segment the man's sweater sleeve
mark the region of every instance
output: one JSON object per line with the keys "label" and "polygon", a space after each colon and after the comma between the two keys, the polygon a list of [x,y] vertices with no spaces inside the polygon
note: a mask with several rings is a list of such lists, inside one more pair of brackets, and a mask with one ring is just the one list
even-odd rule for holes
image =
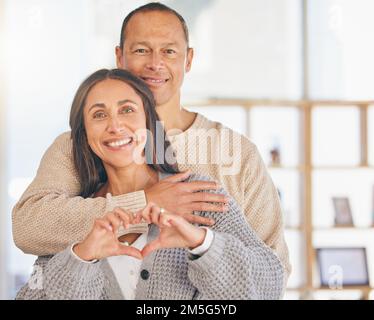
{"label": "man's sweater sleeve", "polygon": [[262,240],[275,252],[281,261],[286,271],[285,281],[287,281],[292,269],[290,264],[288,248],[285,240],[283,218],[282,210],[278,192],[260,155],[256,146],[252,144],[248,158],[245,165],[245,173],[243,177],[244,187],[244,202],[243,211],[250,225],[256,225],[256,233],[260,235]]}
{"label": "man's sweater sleeve", "polygon": [[[43,156],[36,176],[13,209],[12,216],[13,237],[16,245],[25,253],[41,256],[53,255],[63,250],[70,244],[84,239],[92,227],[94,220],[104,215],[107,203],[105,198],[90,198],[86,199],[79,197],[80,185],[73,161],[70,133],[64,133],[56,139]],[[119,203],[122,203],[124,208],[135,211],[146,206],[146,201],[144,191],[140,191],[116,197]]]}
{"label": "man's sweater sleeve", "polygon": [[[203,212],[201,215],[215,219],[216,223],[213,227],[214,233],[214,239],[208,251],[202,256],[196,259],[190,255],[188,276],[198,291],[197,299],[277,299],[282,298],[285,288],[285,280],[286,274],[282,263],[274,251],[261,240],[246,221],[243,212],[232,197],[229,203],[229,209],[227,213],[213,213]],[[223,189],[217,192],[230,197]],[[199,177],[199,181],[205,178]]]}

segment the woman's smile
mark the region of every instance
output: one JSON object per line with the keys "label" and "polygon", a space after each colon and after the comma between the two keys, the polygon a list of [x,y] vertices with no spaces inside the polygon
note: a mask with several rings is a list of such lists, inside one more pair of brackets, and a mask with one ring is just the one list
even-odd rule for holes
{"label": "woman's smile", "polygon": [[125,150],[129,149],[135,145],[136,139],[135,139],[132,137],[124,137],[126,138],[118,139],[110,139],[103,142],[103,145],[110,151],[118,151]]}

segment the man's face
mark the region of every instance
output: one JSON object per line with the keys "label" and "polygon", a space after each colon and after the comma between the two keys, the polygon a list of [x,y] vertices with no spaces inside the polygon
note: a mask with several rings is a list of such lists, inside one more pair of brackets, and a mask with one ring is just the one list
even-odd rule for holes
{"label": "man's face", "polygon": [[183,83],[184,74],[190,70],[193,56],[193,49],[187,49],[187,44],[181,23],[177,17],[170,13],[166,12],[153,11],[153,12],[138,13],[133,16],[127,25],[124,46],[122,50],[117,47],[116,51],[118,68],[127,69],[144,80],[148,85],[153,93],[156,101],[157,106],[165,105],[170,102],[179,104],[180,96],[180,89]]}

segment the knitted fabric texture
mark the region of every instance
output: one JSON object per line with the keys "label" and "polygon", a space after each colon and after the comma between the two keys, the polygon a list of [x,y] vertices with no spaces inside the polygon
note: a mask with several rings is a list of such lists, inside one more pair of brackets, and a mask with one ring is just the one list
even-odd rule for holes
{"label": "knitted fabric texture", "polygon": [[[191,255],[184,249],[162,249],[154,252],[143,260],[141,270],[149,271],[149,278],[139,277],[136,294],[136,299],[145,300],[175,299],[180,300],[203,299],[223,300],[230,299],[280,299],[284,293],[285,273],[282,263],[274,252],[261,240],[247,223],[241,210],[233,198],[229,202],[229,210],[226,214],[202,212],[201,215],[215,219],[213,243],[207,252],[201,257],[197,258]],[[89,264],[81,262],[72,256],[70,247],[54,256],[38,258],[35,265],[39,270],[41,284],[39,288],[33,288],[27,283],[17,295],[18,299],[123,299],[118,283],[106,259],[94,264]],[[147,241],[151,241],[157,237],[159,230],[157,226],[151,225]],[[201,176],[193,176],[190,180],[210,180]],[[214,191],[231,197],[223,190]]]}
{"label": "knitted fabric texture", "polygon": [[[210,177],[219,182],[237,202],[242,209],[249,224],[259,237],[278,255],[289,275],[291,268],[289,261],[288,250],[284,237],[281,208],[278,194],[255,145],[246,138],[219,123],[211,121],[199,114],[192,126],[184,132],[169,137],[173,148],[176,152],[178,165],[180,170],[190,169],[195,173]],[[107,202],[105,198],[84,199],[78,196],[80,187],[73,161],[70,133],[65,133],[58,137],[44,155],[35,178],[13,210],[13,235],[15,243],[23,252],[39,256],[55,254],[65,249],[69,244],[82,240],[90,230],[95,219],[103,216],[106,212]],[[119,196],[113,197],[122,203],[124,208],[135,211],[145,207],[146,201],[144,190]],[[229,154],[230,164],[221,155]]]}

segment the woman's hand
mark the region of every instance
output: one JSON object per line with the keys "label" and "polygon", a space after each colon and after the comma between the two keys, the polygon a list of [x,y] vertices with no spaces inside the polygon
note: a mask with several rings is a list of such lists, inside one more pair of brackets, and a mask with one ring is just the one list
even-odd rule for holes
{"label": "woman's hand", "polygon": [[135,219],[133,214],[131,212],[120,209],[116,209],[112,212],[108,212],[103,218],[96,219],[93,228],[86,238],[80,243],[74,246],[73,250],[77,256],[86,261],[98,260],[113,256],[126,255],[134,257],[138,259],[142,259],[142,255],[140,251],[133,247],[124,245],[118,240],[117,235],[118,229],[122,224],[126,230],[132,222],[133,224]]}
{"label": "woman's hand", "polygon": [[152,223],[158,226],[160,230],[159,236],[153,241],[149,243],[143,248],[142,253],[143,257],[144,257],[156,250],[163,248],[188,248],[193,249],[199,246],[204,242],[206,234],[206,230],[193,225],[180,216],[165,212],[162,213],[160,208],[157,205],[150,203],[146,208],[137,214],[136,221],[138,221],[142,218],[149,223]]}

